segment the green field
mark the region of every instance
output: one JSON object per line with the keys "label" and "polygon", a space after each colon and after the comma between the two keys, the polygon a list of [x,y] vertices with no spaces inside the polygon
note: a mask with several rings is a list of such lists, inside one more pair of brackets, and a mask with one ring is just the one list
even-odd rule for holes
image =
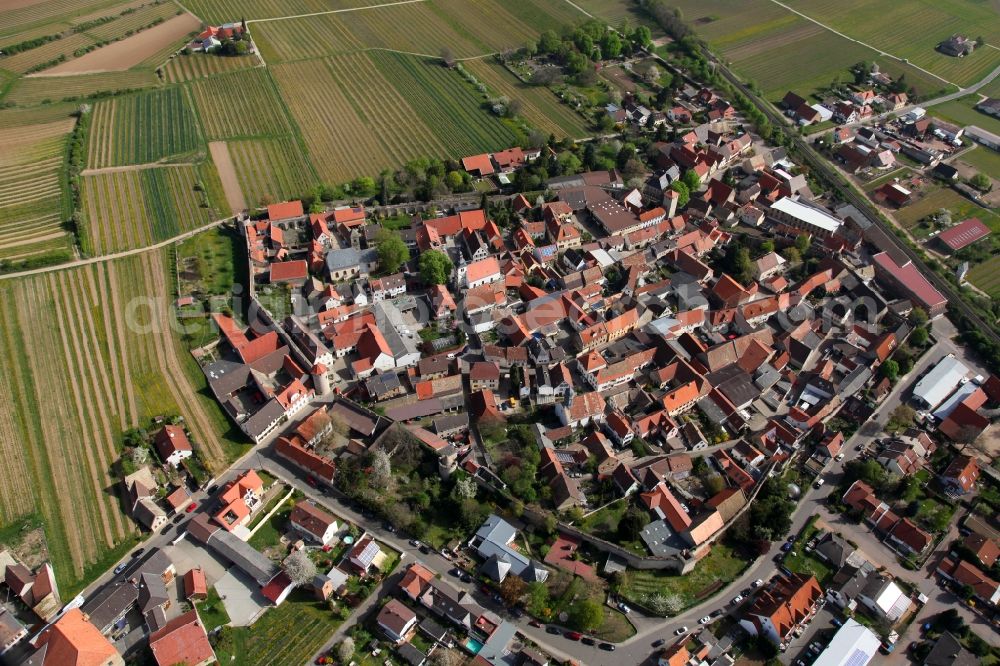
{"label": "green field", "polygon": [[208,77],[227,72],[255,67],[258,62],[254,56],[232,57],[223,57],[207,54],[193,53],[187,56],[181,55],[170,59],[162,68],[165,82],[170,83],[176,83]]}
{"label": "green field", "polygon": [[862,60],[876,61],[885,72],[895,76],[905,73],[907,81],[919,94],[928,95],[948,87],[943,82],[893,58],[881,56],[872,49],[840,36],[768,0],[680,0],[675,3],[682,11],[686,21],[747,79],[755,81],[770,100],[778,100],[790,89],[806,96],[827,85],[837,76],[842,81],[850,80],[849,67]]}
{"label": "green field", "polygon": [[1000,256],[996,256],[988,260],[973,267],[967,276],[967,280],[985,292],[993,298],[1000,298]]}
{"label": "green field", "polygon": [[[112,466],[117,458],[121,431],[157,415],[182,414],[210,468],[219,470],[241,450],[223,437],[229,425],[217,404],[200,393],[205,380],[193,384],[186,369],[195,362],[180,349],[166,318],[173,295],[164,253],[150,252],[135,257],[21,279],[0,281],[0,387],[9,398],[0,405],[0,445],[5,463],[0,472],[0,532],[6,545],[23,521],[43,521],[48,550],[64,598],[69,598],[134,545],[138,528],[124,515]],[[149,307],[125,308],[139,299]]]}
{"label": "green field", "polygon": [[46,101],[59,101],[82,98],[101,92],[136,90],[158,86],[159,82],[154,72],[150,70],[130,70],[121,72],[22,78],[15,82],[3,100],[19,106],[31,106],[41,104]]}
{"label": "green field", "polygon": [[974,108],[979,100],[979,95],[975,94],[941,104],[929,107],[928,114],[962,126],[974,125],[996,134],[1000,134],[1000,119],[982,113]]}
{"label": "green field", "polygon": [[95,105],[88,152],[88,167],[92,169],[124,165],[152,163],[166,158],[189,155],[203,147],[195,118],[183,88],[172,87],[159,90],[147,91],[103,101]]}
{"label": "green field", "polygon": [[726,544],[717,544],[712,546],[711,552],[698,563],[693,571],[685,575],[677,575],[658,570],[630,570],[626,572],[621,592],[624,597],[636,600],[640,605],[649,594],[678,594],[687,608],[711,594],[710,590],[718,583],[729,583],[746,569],[748,562],[740,557]]}
{"label": "green field", "polygon": [[99,255],[153,244],[226,216],[217,174],[211,162],[200,165],[180,165],[138,170],[95,174],[83,177],[83,199],[87,220],[84,242],[92,254]]}
{"label": "green field", "polygon": [[45,253],[59,252],[69,254],[72,244],[72,237],[61,225],[68,217],[68,197],[64,191],[61,174],[64,164],[67,139],[74,126],[74,120],[67,118],[33,125],[0,129],[0,145],[4,146],[0,154],[0,258],[23,258]]}
{"label": "green field", "polygon": [[221,633],[215,647],[220,664],[236,663],[233,658],[238,657],[240,665],[253,666],[271,664],[303,664],[308,662],[313,654],[319,650],[340,624],[325,602],[318,601],[304,589],[294,591],[281,606],[269,609],[261,618],[250,627],[228,628]]}
{"label": "green field", "polygon": [[517,48],[534,39],[543,31],[582,21],[586,17],[567,3],[538,0],[427,0],[423,2],[381,7],[351,12],[256,23],[251,25],[251,31],[266,61],[271,64],[339,54],[365,48],[380,48],[437,58],[445,47],[456,57],[471,57],[494,53],[506,48]]}
{"label": "green field", "polygon": [[950,57],[935,51],[937,44],[954,34],[961,34],[973,39],[983,35],[987,42],[1000,47],[1000,22],[996,6],[976,0],[895,0],[889,3],[879,0],[849,0],[837,4],[822,0],[789,0],[789,6],[851,37],[931,71],[948,80],[963,86],[978,81],[1000,64],[1000,51],[985,46],[966,58]]}
{"label": "green field", "polygon": [[982,146],[978,146],[964,154],[957,160],[966,163],[982,172],[992,176],[996,180],[1000,180],[1000,153],[991,149]]}
{"label": "green field", "polygon": [[488,59],[467,61],[462,66],[488,87],[491,94],[503,96],[518,100],[522,103],[521,117],[532,126],[547,134],[554,134],[559,137],[581,138],[588,134],[588,122],[581,115],[559,100],[549,88],[524,84],[515,76],[500,64]]}
{"label": "green field", "polygon": [[196,109],[208,140],[265,136],[286,135],[291,132],[290,124],[274,83],[267,71],[261,67],[228,73],[197,81],[190,85]]}
{"label": "green field", "polygon": [[256,205],[265,198],[273,202],[300,196],[307,189],[318,182],[310,164],[306,161],[298,144],[290,137],[227,141],[227,145],[241,189],[248,205]]}
{"label": "green field", "polygon": [[283,97],[301,130],[312,161],[320,177],[326,182],[337,183],[362,175],[374,175],[386,168],[396,168],[410,159],[421,157],[457,157],[508,147],[517,142],[517,136],[504,123],[481,108],[484,99],[460,75],[431,60],[383,52],[368,52],[280,65],[271,68]]}
{"label": "green field", "polygon": [[896,212],[895,217],[904,228],[911,229],[923,218],[936,212],[942,208],[948,209],[952,214],[953,223],[957,223],[970,217],[977,217],[991,228],[995,233],[1000,231],[1000,217],[994,212],[979,206],[965,198],[949,188],[939,188],[922,197],[914,203]]}

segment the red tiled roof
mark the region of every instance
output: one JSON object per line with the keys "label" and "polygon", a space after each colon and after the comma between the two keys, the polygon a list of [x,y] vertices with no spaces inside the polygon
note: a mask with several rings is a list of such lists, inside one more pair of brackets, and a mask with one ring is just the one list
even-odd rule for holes
{"label": "red tiled roof", "polygon": [[332,481],[335,471],[335,465],[333,461],[317,454],[307,448],[299,435],[294,435],[290,438],[280,437],[275,441],[275,452],[311,472],[319,478],[328,481]]}
{"label": "red tiled roof", "polygon": [[278,220],[304,216],[304,211],[303,206],[300,200],[286,202],[268,205],[267,210],[269,220]]}
{"label": "red tiled roof", "polygon": [[481,175],[488,175],[494,173],[494,169],[492,161],[489,155],[485,153],[478,155],[462,158],[462,167],[469,172],[477,172]]}
{"label": "red tiled roof", "polygon": [[67,612],[57,621],[42,633],[36,643],[36,647],[45,646],[46,650],[40,666],[103,666],[111,659],[119,656],[114,647],[99,631],[93,624],[86,620],[81,610],[75,607]]}
{"label": "red tiled roof", "polygon": [[271,282],[305,280],[308,276],[308,265],[306,261],[302,260],[294,260],[296,261],[275,262],[271,263],[269,279]]}
{"label": "red tiled roof", "polygon": [[186,433],[182,427],[173,425],[165,425],[157,434],[155,438],[155,444],[160,455],[165,459],[175,452],[180,451],[193,451],[192,446],[188,438]]}

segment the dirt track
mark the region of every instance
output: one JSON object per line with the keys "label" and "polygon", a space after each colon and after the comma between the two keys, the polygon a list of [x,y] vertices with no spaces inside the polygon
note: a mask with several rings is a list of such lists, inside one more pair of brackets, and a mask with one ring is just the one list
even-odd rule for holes
{"label": "dirt track", "polygon": [[220,140],[215,142],[209,142],[208,146],[213,160],[217,168],[229,207],[234,215],[246,210],[247,206],[237,177],[235,167],[228,150],[228,145]]}
{"label": "dirt track", "polygon": [[[111,304],[109,311],[114,316],[116,334],[113,339],[109,334],[108,339],[113,340],[118,349],[118,353],[122,359],[126,359],[127,347],[123,322],[121,305],[119,301],[119,292],[117,285],[115,262],[109,262],[100,266],[106,266],[106,274],[102,274],[102,288],[105,292],[110,294]],[[138,412],[136,404],[136,397],[131,375],[126,363],[125,372],[122,373],[125,388],[124,392],[128,403],[127,424],[138,425]]]}
{"label": "dirt track", "polygon": [[196,18],[189,14],[183,13],[153,27],[149,28],[120,41],[108,45],[31,76],[38,77],[123,71],[130,69],[175,43],[180,47],[181,40],[189,33],[199,28],[201,24]]}

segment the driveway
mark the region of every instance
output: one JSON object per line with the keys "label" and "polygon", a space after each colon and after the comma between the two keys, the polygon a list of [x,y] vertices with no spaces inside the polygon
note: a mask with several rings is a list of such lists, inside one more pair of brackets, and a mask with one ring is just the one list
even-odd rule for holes
{"label": "driveway", "polygon": [[259,585],[255,581],[234,566],[214,586],[220,596],[234,626],[246,626],[251,624],[272,604],[261,594]]}

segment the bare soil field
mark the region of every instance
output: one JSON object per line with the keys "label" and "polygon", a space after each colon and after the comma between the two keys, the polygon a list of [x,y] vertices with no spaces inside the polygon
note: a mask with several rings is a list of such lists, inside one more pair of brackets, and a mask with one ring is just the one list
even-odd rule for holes
{"label": "bare soil field", "polygon": [[238,177],[226,143],[221,141],[209,142],[208,146],[213,161],[217,168],[228,205],[234,214],[241,212],[247,208],[246,202],[240,186]]}
{"label": "bare soil field", "polygon": [[160,51],[175,43],[180,47],[180,42],[186,35],[200,27],[200,22],[190,14],[184,13],[123,40],[111,44],[37,74],[36,76],[46,76],[125,71],[143,62]]}
{"label": "bare soil field", "polygon": [[0,0],[0,11],[7,11],[32,6],[47,1],[45,0]]}

